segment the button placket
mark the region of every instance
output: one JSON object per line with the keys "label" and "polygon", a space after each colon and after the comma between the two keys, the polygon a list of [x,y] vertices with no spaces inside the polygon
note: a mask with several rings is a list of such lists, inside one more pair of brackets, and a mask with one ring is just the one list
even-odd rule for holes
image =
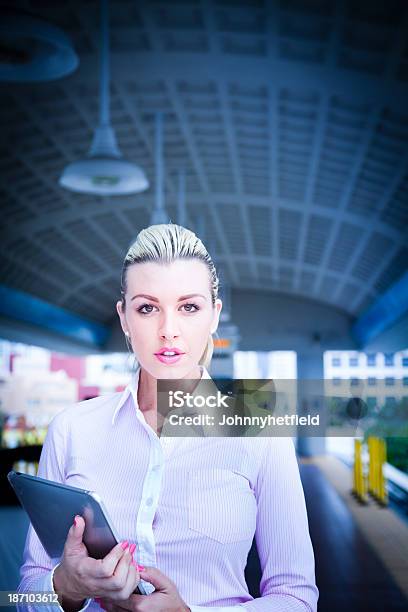
{"label": "button placket", "polygon": [[149,464],[143,487],[141,503],[137,519],[136,529],[139,546],[139,562],[145,565],[155,566],[156,562],[155,545],[152,525],[156,509],[157,502],[159,495],[161,483],[164,454],[158,436],[149,428],[143,424],[150,438],[150,449]]}

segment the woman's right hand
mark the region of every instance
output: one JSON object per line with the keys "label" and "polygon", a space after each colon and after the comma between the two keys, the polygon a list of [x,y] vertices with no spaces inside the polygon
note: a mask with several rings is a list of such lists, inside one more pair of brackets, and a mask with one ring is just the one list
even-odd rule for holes
{"label": "woman's right hand", "polygon": [[69,530],[60,564],[54,571],[54,590],[61,597],[63,610],[79,610],[83,607],[85,598],[108,598],[114,601],[124,600],[128,599],[135,589],[140,580],[138,568],[128,547],[124,548],[119,542],[103,559],[97,560],[89,557],[86,547],[82,540],[85,527],[85,520],[81,517],[76,515],[76,520]]}

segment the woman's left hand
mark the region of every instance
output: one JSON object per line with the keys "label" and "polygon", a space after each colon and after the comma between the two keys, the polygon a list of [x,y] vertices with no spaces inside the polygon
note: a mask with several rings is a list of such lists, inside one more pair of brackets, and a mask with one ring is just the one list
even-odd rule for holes
{"label": "woman's left hand", "polygon": [[175,584],[169,578],[156,568],[152,567],[148,567],[139,573],[142,579],[152,584],[156,588],[155,592],[150,595],[133,595],[128,599],[124,601],[114,602],[107,599],[102,599],[98,600],[101,606],[109,612],[121,612],[125,611],[140,612],[190,612],[189,608],[182,599]]}

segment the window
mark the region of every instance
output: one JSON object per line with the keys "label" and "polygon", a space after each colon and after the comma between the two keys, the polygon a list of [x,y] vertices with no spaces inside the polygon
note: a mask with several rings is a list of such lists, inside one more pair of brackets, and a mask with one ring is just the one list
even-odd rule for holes
{"label": "window", "polygon": [[374,396],[368,396],[366,400],[366,402],[368,406],[370,409],[374,409],[376,406],[377,402],[377,398]]}
{"label": "window", "polygon": [[341,384],[341,378],[337,377],[334,377],[332,380],[333,385],[336,385],[337,386]]}
{"label": "window", "polygon": [[375,366],[376,364],[376,355],[375,353],[373,354],[368,354],[367,357],[367,366]]}
{"label": "window", "polygon": [[368,385],[371,386],[375,386],[376,384],[376,378],[374,377],[369,377],[368,380]]}
{"label": "window", "polygon": [[396,398],[393,396],[388,396],[385,398],[385,402],[386,406],[395,406],[396,402]]}
{"label": "window", "polygon": [[341,365],[341,359],[338,357],[333,357],[332,360],[332,366],[335,367],[340,367]]}
{"label": "window", "polygon": [[350,382],[351,386],[358,386],[360,381],[359,378],[351,378]]}
{"label": "window", "polygon": [[408,386],[408,377],[404,377],[403,380],[403,386]]}
{"label": "window", "polygon": [[386,386],[393,386],[394,384],[394,377],[387,377],[386,376],[385,381]]}
{"label": "window", "polygon": [[385,366],[393,366],[394,364],[394,354],[392,353],[386,353],[385,352],[384,357]]}
{"label": "window", "polygon": [[358,365],[358,357],[350,357],[349,360],[349,366],[352,367],[357,367]]}
{"label": "window", "polygon": [[403,357],[402,360],[402,366],[404,367],[408,367],[408,357]]}

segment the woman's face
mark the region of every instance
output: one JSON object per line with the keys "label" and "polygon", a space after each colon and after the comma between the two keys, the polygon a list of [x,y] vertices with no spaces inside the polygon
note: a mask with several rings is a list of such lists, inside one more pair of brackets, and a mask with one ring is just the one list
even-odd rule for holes
{"label": "woman's face", "polygon": [[[123,331],[129,333],[133,351],[140,365],[156,379],[172,379],[193,377],[197,376],[197,366],[207,344],[210,333],[214,333],[218,326],[222,303],[219,298],[213,307],[211,299],[209,274],[207,266],[199,260],[178,259],[169,264],[163,264],[148,262],[131,265],[127,271],[127,281],[126,306],[123,313],[121,301],[117,301],[117,309]],[[179,357],[158,356],[157,352],[165,348],[176,349],[182,353]]]}

